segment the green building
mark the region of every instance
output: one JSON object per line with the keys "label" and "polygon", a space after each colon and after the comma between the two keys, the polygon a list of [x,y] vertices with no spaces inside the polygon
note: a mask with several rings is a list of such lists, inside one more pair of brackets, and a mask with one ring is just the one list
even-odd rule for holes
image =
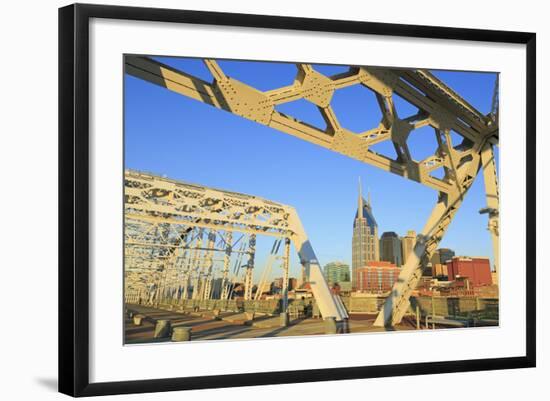
{"label": "green building", "polygon": [[350,272],[350,267],[347,263],[335,261],[329,263],[324,266],[324,271],[325,277],[329,285],[329,286],[338,283],[343,283],[351,281]]}

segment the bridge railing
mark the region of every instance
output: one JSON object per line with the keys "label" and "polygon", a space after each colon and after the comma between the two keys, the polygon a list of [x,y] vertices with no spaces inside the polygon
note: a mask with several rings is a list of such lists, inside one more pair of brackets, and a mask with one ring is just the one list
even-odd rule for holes
{"label": "bridge railing", "polygon": [[[428,316],[437,316],[445,318],[456,319],[498,320],[499,312],[499,298],[477,297],[432,297],[420,296],[411,298],[411,305],[407,314],[415,315],[417,305],[422,319]],[[153,305],[165,309],[173,309],[178,308],[185,311],[211,311],[215,310],[238,313],[243,312],[271,315],[275,315],[281,312],[281,300],[252,300],[248,301],[238,300],[189,300],[166,298]],[[377,314],[383,306],[386,298],[382,296],[364,297],[351,297],[340,297],[348,313],[354,313]],[[300,300],[289,299],[288,311],[291,316],[300,317],[320,317],[319,311],[314,299]],[[138,303],[138,297],[130,296],[126,298],[126,303]]]}
{"label": "bridge railing", "polygon": [[[472,318],[498,320],[499,312],[499,302],[498,298],[479,297],[440,297],[442,296],[430,297],[421,296],[419,297],[411,297],[411,306],[409,307],[408,314],[416,314],[416,306],[418,305],[421,316],[431,315],[452,318]],[[380,311],[384,303],[386,298],[382,296],[362,297],[351,297],[341,297],[348,313],[361,313],[374,314]]]}

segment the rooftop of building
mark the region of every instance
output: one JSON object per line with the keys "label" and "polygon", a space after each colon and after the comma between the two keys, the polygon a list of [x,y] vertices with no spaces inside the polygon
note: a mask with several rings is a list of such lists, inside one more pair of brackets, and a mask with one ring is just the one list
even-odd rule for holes
{"label": "rooftop of building", "polygon": [[393,263],[386,261],[369,261],[366,265],[358,268],[359,269],[363,269],[376,267],[377,268],[396,268],[397,266]]}
{"label": "rooftop of building", "polygon": [[349,269],[349,264],[345,262],[341,261],[332,261],[327,263],[323,266],[326,268],[327,267],[348,267]]}
{"label": "rooftop of building", "polygon": [[358,205],[357,210],[355,215],[354,224],[354,229],[360,220],[365,219],[367,224],[370,228],[373,233],[374,229],[378,226],[373,214],[370,199],[370,192],[368,198],[368,202],[363,198],[362,193],[361,183],[359,180]]}
{"label": "rooftop of building", "polygon": [[354,228],[356,227],[359,219],[365,219],[372,232],[378,226],[373,214],[371,206],[368,202],[361,198],[362,208],[358,208],[358,209],[355,215],[354,224]]}
{"label": "rooftop of building", "polygon": [[399,235],[396,233],[392,231],[387,231],[382,234],[381,238],[399,238]]}
{"label": "rooftop of building", "polygon": [[468,261],[472,261],[476,259],[478,260],[480,259],[489,261],[490,259],[489,257],[483,256],[455,256],[450,260]]}

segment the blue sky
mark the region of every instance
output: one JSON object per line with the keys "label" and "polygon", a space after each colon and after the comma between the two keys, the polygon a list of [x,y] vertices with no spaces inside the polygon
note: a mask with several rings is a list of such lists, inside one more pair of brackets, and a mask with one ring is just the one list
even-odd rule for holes
{"label": "blue sky", "polygon": [[[403,236],[407,230],[421,230],[437,198],[436,191],[355,160],[177,94],[126,74],[125,79],[125,167],[167,176],[174,179],[251,194],[294,206],[297,210],[321,264],[340,259],[351,264],[351,240],[353,219],[356,210],[358,176],[362,179],[364,191],[370,189],[374,214],[379,225],[379,232],[394,231]],[[453,249],[460,255],[493,257],[486,215],[479,215],[478,210],[485,206],[483,180],[480,173],[440,246]],[[354,86],[335,92],[332,105],[342,125],[350,130],[358,132],[375,127],[380,122],[380,113],[373,93],[360,86]],[[226,74],[262,90],[268,90],[292,83],[296,73],[294,64],[238,61],[219,61]],[[441,79],[484,114],[490,111],[495,74],[466,72],[432,71]],[[277,106],[277,110],[322,128],[324,122],[315,106],[304,100]],[[436,144],[432,129],[424,128],[412,132],[409,142],[413,157],[419,161],[434,151]],[[209,81],[212,77],[200,59],[157,58],[158,60]],[[273,242],[273,238],[258,238],[257,266],[262,267]],[[398,97],[395,101],[400,118],[414,113],[416,109]],[[344,71],[344,67],[316,65],[316,69],[326,74]],[[379,144],[374,150],[394,157],[391,144]],[[298,261],[293,251],[291,276],[298,275]],[[272,276],[280,276],[280,269],[274,269]],[[262,269],[256,269],[256,278]]]}

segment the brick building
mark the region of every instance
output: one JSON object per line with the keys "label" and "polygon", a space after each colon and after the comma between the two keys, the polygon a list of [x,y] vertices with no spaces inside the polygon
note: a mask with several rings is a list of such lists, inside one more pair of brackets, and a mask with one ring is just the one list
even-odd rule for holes
{"label": "brick building", "polygon": [[452,281],[461,278],[468,278],[469,283],[473,287],[492,285],[492,277],[491,273],[490,262],[488,258],[480,257],[454,257],[446,263],[448,275],[448,280]]}
{"label": "brick building", "polygon": [[356,272],[355,282],[357,291],[372,292],[378,293],[390,291],[398,278],[400,270],[395,264],[385,261],[371,261],[366,266],[358,268]]}

